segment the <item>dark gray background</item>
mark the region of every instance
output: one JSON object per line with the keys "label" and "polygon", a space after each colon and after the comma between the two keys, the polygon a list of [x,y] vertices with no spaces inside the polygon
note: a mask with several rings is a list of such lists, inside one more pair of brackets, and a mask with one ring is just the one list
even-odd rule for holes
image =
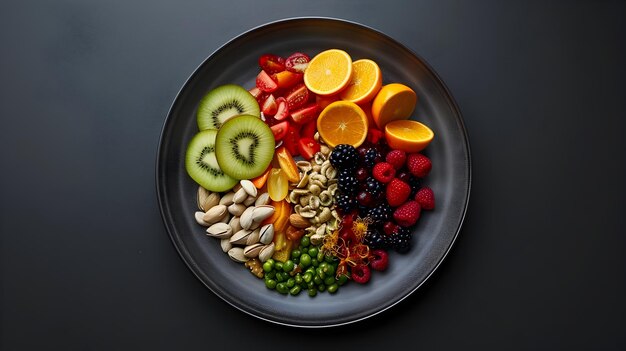
{"label": "dark gray background", "polygon": [[[625,158],[626,2],[462,2],[298,1],[210,1],[115,1],[1,2],[0,7],[0,148],[2,165],[0,173],[0,349],[6,350],[212,349],[217,346],[257,349],[285,347],[302,349],[347,348],[359,344],[375,350],[402,342],[418,349],[588,349],[617,350],[626,348],[626,317]],[[190,73],[217,47],[247,29],[278,19],[306,15],[330,16],[360,22],[392,36],[426,59],[445,81],[461,107],[469,133],[473,162],[472,194],[465,224],[448,258],[424,286],[399,305],[378,316],[349,326],[322,330],[305,330],[276,326],[239,312],[206,289],[189,271],[174,249],[160,219],[154,181],[156,152],[161,128],[171,103]]]}

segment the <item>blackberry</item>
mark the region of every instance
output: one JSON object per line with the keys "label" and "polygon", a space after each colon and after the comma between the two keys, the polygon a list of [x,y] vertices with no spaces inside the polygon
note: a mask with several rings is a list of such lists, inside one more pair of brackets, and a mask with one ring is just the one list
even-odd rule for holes
{"label": "blackberry", "polygon": [[379,151],[374,148],[370,148],[365,154],[364,157],[363,162],[365,166],[369,169],[373,168],[375,164],[382,161],[382,157]]}
{"label": "blackberry", "polygon": [[374,178],[372,177],[368,177],[365,182],[365,190],[371,193],[374,197],[378,197],[384,189],[383,184]]}
{"label": "blackberry", "polygon": [[412,236],[410,228],[402,227],[398,227],[397,232],[391,236],[395,237],[393,249],[397,252],[400,253],[407,253],[411,248],[411,242]]}
{"label": "blackberry", "polygon": [[376,229],[368,229],[364,237],[364,243],[369,246],[370,249],[385,249],[387,246],[385,235],[380,232]]}
{"label": "blackberry", "polygon": [[358,188],[359,183],[356,177],[349,175],[351,176],[340,176],[338,179],[338,189],[342,194],[347,195],[353,196]]}
{"label": "blackberry", "polygon": [[357,150],[351,145],[347,144],[340,144],[335,147],[331,153],[329,158],[330,162],[335,168],[339,170],[346,169],[350,169],[354,170],[358,165],[359,157]]}
{"label": "blackberry", "polygon": [[391,216],[393,212],[392,208],[386,203],[383,203],[371,209],[370,210],[368,216],[375,222],[373,223],[379,224],[388,220]]}
{"label": "blackberry", "polygon": [[336,204],[340,211],[344,213],[348,213],[350,212],[356,207],[357,203],[353,197],[348,195],[343,194],[339,194],[336,200]]}

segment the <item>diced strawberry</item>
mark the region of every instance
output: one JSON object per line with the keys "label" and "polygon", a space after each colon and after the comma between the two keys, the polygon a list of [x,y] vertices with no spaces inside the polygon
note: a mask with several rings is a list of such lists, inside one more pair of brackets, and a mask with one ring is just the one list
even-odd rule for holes
{"label": "diced strawberry", "polygon": [[260,68],[270,74],[279,72],[285,70],[285,59],[280,56],[272,54],[265,54],[259,57],[259,64]]}
{"label": "diced strawberry", "polygon": [[276,99],[277,106],[277,110],[274,116],[275,119],[280,121],[286,119],[289,115],[289,109],[287,106],[287,102],[285,98],[281,96]]}
{"label": "diced strawberry", "polygon": [[384,138],[384,132],[381,131],[375,128],[369,128],[366,140],[373,144],[376,144],[381,140],[379,139]]}
{"label": "diced strawberry", "polygon": [[308,66],[310,60],[309,56],[303,53],[297,52],[289,56],[285,61],[285,66],[286,70],[293,72],[299,73],[303,73]]}
{"label": "diced strawberry", "polygon": [[270,94],[267,98],[263,104],[262,109],[263,114],[268,116],[272,116],[276,114],[278,105],[277,104],[273,94]]}
{"label": "diced strawberry", "polygon": [[274,92],[278,87],[277,83],[268,75],[268,73],[263,70],[261,70],[256,79],[256,86],[262,91],[268,93]]}
{"label": "diced strawberry", "polygon": [[295,110],[304,105],[308,100],[309,96],[309,92],[305,85],[302,83],[295,86],[285,97],[287,101],[288,107],[291,111]]}
{"label": "diced strawberry", "polygon": [[318,117],[319,111],[317,104],[310,104],[301,108],[290,113],[293,121],[300,124],[304,124],[314,120]]}
{"label": "diced strawberry", "polygon": [[283,139],[287,134],[289,126],[290,126],[288,121],[283,121],[285,122],[278,123],[270,127],[274,135],[275,140],[278,141]]}
{"label": "diced strawberry", "polygon": [[249,90],[250,94],[256,99],[259,105],[262,105],[267,97],[267,93],[264,93],[262,90],[255,86]]}
{"label": "diced strawberry", "polygon": [[294,157],[299,155],[298,146],[298,141],[300,138],[300,125],[293,123],[289,123],[289,128],[288,126],[287,132],[283,140],[284,145],[291,154]]}
{"label": "diced strawberry", "polygon": [[320,144],[311,137],[303,137],[299,139],[297,147],[299,154],[307,160],[312,159],[315,154],[320,151]]}
{"label": "diced strawberry", "polygon": [[279,89],[284,89],[289,88],[293,86],[297,83],[302,82],[303,74],[299,73],[290,72],[285,70],[274,74],[271,76],[274,81],[276,81]]}
{"label": "diced strawberry", "polygon": [[317,130],[317,122],[316,120],[312,120],[302,125],[300,135],[304,138],[313,138]]}

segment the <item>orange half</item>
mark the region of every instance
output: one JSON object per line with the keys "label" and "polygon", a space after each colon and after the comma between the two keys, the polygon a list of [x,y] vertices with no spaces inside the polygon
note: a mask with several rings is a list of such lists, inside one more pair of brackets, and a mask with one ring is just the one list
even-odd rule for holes
{"label": "orange half", "polygon": [[426,125],[413,120],[396,120],[386,124],[385,129],[385,135],[388,145],[393,149],[402,150],[409,153],[413,153],[421,151],[427,147],[434,138],[434,132]]}
{"label": "orange half", "polygon": [[368,130],[368,122],[366,114],[359,106],[354,103],[340,100],[329,104],[320,114],[317,121],[318,132],[325,143],[331,147],[341,144],[349,144],[355,147],[359,146],[365,141]]}
{"label": "orange half", "polygon": [[303,79],[306,86],[311,92],[320,95],[330,95],[335,94],[346,88],[350,81],[353,70],[352,60],[348,53],[339,49],[330,49],[321,52],[312,58],[305,71]]}
{"label": "orange half", "polygon": [[386,124],[393,120],[408,119],[414,110],[417,102],[417,95],[412,89],[405,85],[398,83],[391,83],[382,87],[372,102],[372,116],[379,130],[383,130]]}
{"label": "orange half", "polygon": [[382,87],[382,73],[377,63],[369,59],[361,59],[353,62],[353,72],[351,80],[347,87],[339,95],[342,100],[350,101],[359,104],[365,104],[371,101]]}

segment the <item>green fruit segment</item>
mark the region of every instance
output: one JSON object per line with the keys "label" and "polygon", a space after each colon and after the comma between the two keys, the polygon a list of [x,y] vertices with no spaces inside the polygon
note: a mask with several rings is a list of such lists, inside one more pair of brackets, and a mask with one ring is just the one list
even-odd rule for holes
{"label": "green fruit segment", "polygon": [[216,158],[215,151],[215,146],[217,130],[206,130],[198,133],[194,136],[188,144],[185,161],[185,166],[188,173],[193,180],[206,189],[215,192],[222,192],[230,189],[239,181],[224,173],[220,167]]}
{"label": "green fruit segment", "polygon": [[250,179],[259,176],[267,169],[274,155],[275,142],[273,133],[266,123],[255,116],[247,115],[240,115],[232,118],[222,125],[217,134],[215,146],[215,153],[219,164],[224,172],[234,178],[239,179]]}
{"label": "green fruit segment", "polygon": [[203,97],[199,104],[197,112],[197,122],[200,130],[214,129],[217,130],[229,119],[235,116],[245,114],[255,116],[260,119],[260,110],[257,100],[247,90],[238,85],[231,84],[227,84],[218,87],[212,90]]}

